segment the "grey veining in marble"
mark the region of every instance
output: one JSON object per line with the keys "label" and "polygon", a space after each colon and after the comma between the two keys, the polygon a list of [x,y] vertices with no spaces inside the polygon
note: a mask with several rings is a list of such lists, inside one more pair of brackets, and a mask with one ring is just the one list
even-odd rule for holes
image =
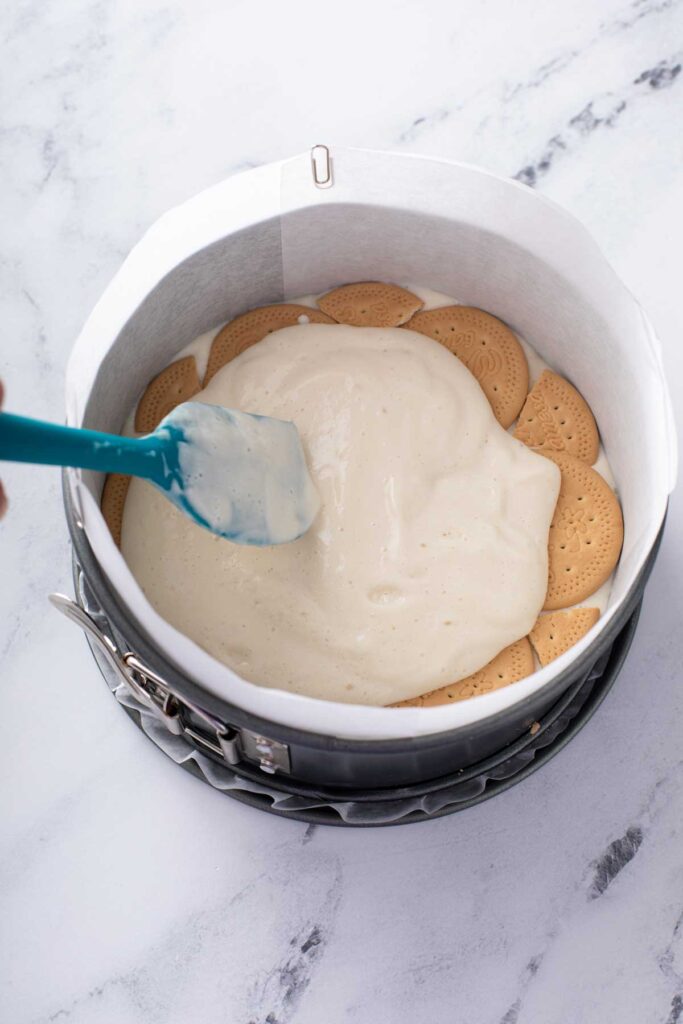
{"label": "grey veining in marble", "polygon": [[[9,1024],[182,1024],[197,1020],[225,1024],[675,1024],[683,1019],[683,618],[681,501],[674,494],[663,549],[648,590],[636,641],[617,685],[586,729],[548,766],[502,797],[447,819],[389,830],[334,830],[268,818],[223,797],[176,768],[129,723],[100,681],[81,635],[47,607],[46,593],[71,588],[57,472],[3,466],[12,508],[0,527],[0,659],[3,702],[0,868],[0,1017]],[[577,0],[573,3],[493,0],[382,0],[325,7],[318,1],[172,0],[8,0],[0,13],[1,370],[10,410],[55,419],[62,415],[64,366],[74,338],[96,299],[140,234],[167,208],[231,173],[304,150],[317,141],[456,157],[514,177],[563,204],[585,223],[658,327],[679,418],[683,388],[680,238],[683,230],[683,4],[678,0]]]}

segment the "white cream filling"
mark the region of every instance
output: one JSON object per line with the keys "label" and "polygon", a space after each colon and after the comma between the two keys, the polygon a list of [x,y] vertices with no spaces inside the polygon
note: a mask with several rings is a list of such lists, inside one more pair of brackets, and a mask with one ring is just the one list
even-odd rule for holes
{"label": "white cream filling", "polygon": [[[219,600],[209,604],[208,614],[197,610],[205,606],[202,596],[205,588],[202,580],[205,570],[193,562],[188,552],[178,557],[177,546],[186,546],[182,517],[174,516],[171,525],[167,521],[166,503],[138,495],[137,500],[129,498],[126,509],[129,524],[140,515],[132,512],[133,504],[146,506],[145,518],[163,525],[163,534],[152,543],[157,555],[149,550],[133,555],[131,549],[150,545],[150,527],[144,527],[148,541],[141,544],[140,527],[124,525],[124,554],[130,553],[129,563],[152,602],[169,621],[244,677],[266,685],[283,687],[311,695],[356,702],[383,703],[422,692],[444,682],[453,682],[459,676],[451,674],[449,679],[411,686],[410,693],[383,674],[380,690],[391,690],[391,696],[377,697],[377,687],[372,686],[364,699],[364,680],[349,678],[347,659],[342,645],[338,643],[344,691],[331,687],[330,658],[310,657],[311,633],[309,629],[297,630],[298,649],[283,658],[282,641],[290,641],[276,613],[273,624],[266,622],[259,602],[254,606],[260,609],[251,632],[253,648],[267,648],[269,652],[264,678],[257,678],[254,671],[252,648],[244,636],[246,629],[240,618],[245,596],[241,588],[231,589],[227,577],[219,590]],[[176,356],[195,355],[201,380],[204,374],[211,344],[217,332],[217,328],[188,343]],[[549,367],[543,358],[520,337],[529,365],[529,386]],[[454,303],[454,299],[428,289],[407,285],[431,308]],[[612,577],[582,604],[604,610],[609,599]],[[414,622],[403,625],[411,647],[422,656],[418,669],[422,674],[425,658],[432,660],[429,648],[420,650]],[[210,579],[214,573],[218,560],[215,540],[206,534],[205,543],[210,552],[207,569]],[[391,607],[392,592],[380,589],[374,593],[373,609]],[[613,487],[613,478],[602,447],[595,468]],[[302,664],[311,661],[318,665],[317,676],[309,672],[308,686],[302,682]],[[183,580],[195,591],[195,583],[199,582],[200,606],[191,600]],[[328,649],[339,634],[334,624],[325,645]],[[306,305],[315,306],[315,296],[291,300]],[[133,410],[126,424],[126,433],[133,434]],[[147,561],[147,569],[131,564],[132,559]],[[170,555],[172,565],[166,562],[174,545],[177,553]],[[285,661],[296,671],[287,674]],[[156,507],[152,510],[147,507],[151,500]],[[142,483],[141,489],[153,492]],[[283,600],[287,605],[288,595],[284,593]],[[132,494],[140,489],[135,483]]]}
{"label": "white cream filling", "polygon": [[144,482],[135,480],[130,487],[123,524],[123,554],[150,601],[166,619],[248,680],[317,697],[364,704],[387,704],[462,678],[488,662],[498,651],[529,631],[543,602],[547,581],[547,535],[559,484],[556,466],[518,443],[498,425],[479,386],[464,365],[438,343],[410,331],[309,324],[274,333],[222,369],[196,399],[295,421],[299,429],[322,506],[313,528],[303,539],[280,548],[247,549],[213,537],[190,522]]}

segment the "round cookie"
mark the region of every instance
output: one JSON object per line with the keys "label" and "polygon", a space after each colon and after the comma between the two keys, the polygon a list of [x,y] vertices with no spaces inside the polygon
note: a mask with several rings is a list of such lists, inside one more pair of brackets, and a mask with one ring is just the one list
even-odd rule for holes
{"label": "round cookie", "polygon": [[618,499],[606,482],[596,471],[574,456],[542,449],[534,449],[554,462],[561,470],[560,493],[549,532],[549,583],[544,610],[554,610],[571,606],[585,600],[606,581],[617,564],[623,543],[623,519]]}
{"label": "round cookie", "polygon": [[483,311],[472,307],[454,305],[416,313],[404,327],[424,334],[444,345],[464,363],[475,377],[486,395],[499,422],[506,429],[514,422],[527,396],[528,384],[528,366],[522,346],[512,331],[497,318]]}
{"label": "round cookie", "polygon": [[592,627],[601,616],[598,608],[581,607],[564,611],[558,611],[541,615],[530,633],[529,638],[542,666],[545,666],[574,646]]}
{"label": "round cookie", "polygon": [[135,415],[135,430],[139,433],[147,434],[153,431],[162,419],[178,405],[188,400],[201,389],[194,356],[187,356],[170,364],[149,383],[138,404]]}
{"label": "round cookie", "polygon": [[[161,420],[179,404],[188,400],[200,390],[200,386],[194,356],[188,356],[176,361],[168,366],[149,383],[136,409],[134,425],[136,432],[146,434],[152,432]],[[116,544],[120,548],[123,512],[130,480],[129,476],[114,473],[106,476],[100,503],[102,514]]]}
{"label": "round cookie", "polygon": [[321,297],[318,301],[319,307],[338,322],[356,326],[397,327],[406,323],[423,305],[422,300],[407,290],[395,285],[376,282],[363,282],[339,287]]}
{"label": "round cookie", "polygon": [[533,652],[528,639],[524,637],[501,651],[497,656],[482,669],[462,680],[417,697],[397,703],[393,707],[432,707],[457,702],[502,688],[526,677],[534,672]]}
{"label": "round cookie", "polygon": [[121,547],[121,537],[122,521],[126,497],[131,478],[126,475],[113,473],[106,476],[101,498],[101,512],[117,547]]}
{"label": "round cookie", "polygon": [[245,313],[226,324],[217,334],[211,346],[203,386],[207,385],[216,372],[238,355],[274,331],[303,322],[299,318],[306,317],[309,322],[332,324],[334,320],[319,310],[306,306],[295,304],[278,304],[258,308]]}
{"label": "round cookie", "polygon": [[577,390],[565,379],[551,371],[545,369],[528,394],[513,435],[529,446],[558,451],[565,451],[592,466],[599,454],[599,434],[591,409]]}

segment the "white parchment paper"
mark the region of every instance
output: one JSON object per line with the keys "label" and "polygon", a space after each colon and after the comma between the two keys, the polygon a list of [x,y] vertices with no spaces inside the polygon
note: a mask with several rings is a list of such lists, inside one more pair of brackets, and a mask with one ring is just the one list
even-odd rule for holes
{"label": "white parchment paper", "polygon": [[162,217],[136,246],[94,310],[77,341],[67,371],[67,422],[117,432],[146,382],[194,337],[252,307],[362,279],[419,283],[485,309],[511,324],[556,370],[572,379],[594,409],[625,513],[625,540],[607,611],[586,638],[550,666],[516,685],[456,705],[430,709],[369,708],[317,700],[248,684],[164,621],[149,605],[114,544],[98,509],[102,480],[98,474],[69,470],[69,482],[90,544],[107,577],[140,625],[183,672],[215,693],[259,715],[289,725],[339,736],[374,739],[431,733],[481,720],[539,689],[581,653],[616,613],[643,565],[661,524],[676,474],[676,439],[658,342],[645,315],[578,222],[560,208],[524,186],[463,165],[413,156],[333,149],[333,188],[319,189],[313,183],[309,154],[239,175],[208,190]]}

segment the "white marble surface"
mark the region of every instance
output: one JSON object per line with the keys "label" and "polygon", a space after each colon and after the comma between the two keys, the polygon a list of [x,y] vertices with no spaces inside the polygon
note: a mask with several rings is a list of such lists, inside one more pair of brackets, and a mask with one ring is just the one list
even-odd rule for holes
{"label": "white marble surface", "polygon": [[[0,1015],[7,1024],[195,1021],[265,1024],[451,1022],[457,1024],[674,1024],[683,1018],[682,523],[677,495],[634,647],[616,687],[587,728],[545,769],[497,800],[433,823],[388,830],[332,830],[272,819],[222,797],[172,765],[129,723],[101,683],[81,635],[47,607],[46,594],[71,586],[57,471],[4,467],[12,509],[0,528],[0,644],[3,722],[0,863]],[[661,336],[679,417],[683,392],[680,236],[683,211],[683,4],[674,0],[518,0],[444,0],[361,3],[120,0],[7,0],[0,14],[2,110],[0,114],[1,323],[0,362],[11,410],[60,419],[64,364],[76,333],[99,294],[139,235],[164,209],[236,170],[300,151],[319,141],[459,157],[520,178],[564,204],[585,222],[652,317]]]}

